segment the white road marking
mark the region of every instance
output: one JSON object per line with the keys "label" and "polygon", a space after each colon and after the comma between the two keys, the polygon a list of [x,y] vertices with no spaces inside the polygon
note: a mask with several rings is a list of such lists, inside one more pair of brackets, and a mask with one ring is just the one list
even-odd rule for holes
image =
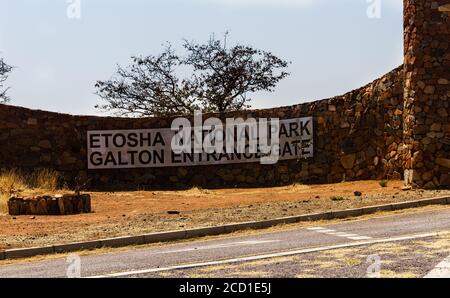
{"label": "white road marking", "polygon": [[325,230],[316,230],[318,231],[316,232],[329,234],[335,232],[335,230],[327,229],[323,229]]}
{"label": "white road marking", "polygon": [[335,236],[347,238],[353,237],[357,237],[359,235],[357,234],[351,234],[348,233],[344,234],[337,235]]}
{"label": "white road marking", "polygon": [[270,243],[279,242],[282,240],[263,240],[259,241],[257,240],[255,241],[249,241],[235,242],[222,244],[214,245],[210,245],[197,247],[193,247],[181,249],[173,250],[169,250],[158,252],[153,253],[155,254],[167,254],[174,253],[187,252],[213,249],[226,248],[240,246],[251,246]]}
{"label": "white road marking", "polygon": [[450,256],[449,256],[440,263],[431,271],[423,278],[450,278]]}
{"label": "white road marking", "polygon": [[357,234],[354,234],[346,232],[339,232],[335,230],[321,227],[312,227],[314,228],[310,228],[306,229],[308,230],[324,234],[346,238],[350,239],[351,240],[365,240],[372,239],[372,237],[365,236],[361,236]]}
{"label": "white road marking", "polygon": [[325,228],[319,227],[314,227],[310,228],[307,228],[307,230],[315,231],[324,230],[325,230]]}
{"label": "white road marking", "polygon": [[342,248],[355,247],[390,242],[394,242],[418,239],[445,235],[449,235],[450,231],[441,232],[426,233],[407,236],[403,236],[390,238],[370,240],[350,243],[330,246],[323,247],[302,249],[283,252],[244,257],[217,261],[179,265],[161,268],[155,268],[131,271],[116,273],[87,277],[88,278],[103,278],[122,277],[168,271],[184,269],[188,269],[202,267],[219,265],[252,261],[274,258],[281,257],[292,256],[301,254],[317,252]]}
{"label": "white road marking", "polygon": [[372,237],[366,236],[357,236],[355,237],[348,237],[349,239],[354,240],[359,240],[357,241],[362,240],[367,240],[372,239]]}

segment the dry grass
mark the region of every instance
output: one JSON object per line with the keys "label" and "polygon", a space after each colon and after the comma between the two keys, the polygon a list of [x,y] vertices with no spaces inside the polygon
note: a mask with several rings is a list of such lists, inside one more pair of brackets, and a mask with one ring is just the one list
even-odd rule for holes
{"label": "dry grass", "polygon": [[208,195],[213,193],[213,191],[207,190],[197,186],[195,186],[190,189],[182,192],[187,196],[193,196],[204,195]]}
{"label": "dry grass", "polygon": [[59,183],[61,179],[60,174],[57,172],[50,170],[46,169],[42,169],[31,173],[28,179],[30,181],[28,182],[31,187],[32,188],[37,189],[41,189],[50,191],[54,191],[58,189]]}
{"label": "dry grass", "polygon": [[407,278],[418,278],[420,275],[420,273],[410,271],[404,272],[396,272],[389,270],[382,270],[381,273],[381,277],[384,278],[398,278],[402,279]]}
{"label": "dry grass", "polygon": [[26,189],[26,185],[25,180],[21,174],[15,170],[10,170],[6,171],[2,170],[0,173],[0,213],[7,213],[7,204],[8,198],[12,195],[25,189]]}
{"label": "dry grass", "polygon": [[8,212],[7,208],[7,204],[8,196],[3,194],[4,193],[0,193],[0,214],[4,214]]}
{"label": "dry grass", "polygon": [[14,169],[10,170],[0,170],[0,213],[7,213],[7,200],[13,195],[18,195],[22,192],[28,190],[33,190],[54,191],[58,189],[59,184],[61,177],[56,171],[45,169],[40,169],[28,174],[24,174],[20,171]]}
{"label": "dry grass", "polygon": [[3,192],[12,192],[16,190],[21,190],[26,188],[26,183],[25,178],[21,175],[19,171],[15,170],[3,170],[1,171],[0,172],[0,190]]}

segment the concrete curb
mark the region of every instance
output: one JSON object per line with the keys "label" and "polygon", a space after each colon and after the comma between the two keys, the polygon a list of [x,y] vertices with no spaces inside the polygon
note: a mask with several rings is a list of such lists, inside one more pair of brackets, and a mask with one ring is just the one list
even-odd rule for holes
{"label": "concrete curb", "polygon": [[0,251],[0,260],[31,257],[41,255],[45,255],[57,253],[65,253],[109,247],[115,248],[135,245],[139,245],[189,239],[208,236],[213,236],[251,229],[263,229],[272,227],[277,225],[311,221],[338,219],[353,217],[357,217],[382,211],[392,211],[434,205],[445,205],[450,204],[450,197],[440,197],[436,198],[390,204],[385,205],[371,206],[354,209],[287,217],[261,221],[239,223],[220,226],[200,228],[185,230],[155,233],[136,236],[129,236],[92,241],[72,243],[42,247],[15,249]]}

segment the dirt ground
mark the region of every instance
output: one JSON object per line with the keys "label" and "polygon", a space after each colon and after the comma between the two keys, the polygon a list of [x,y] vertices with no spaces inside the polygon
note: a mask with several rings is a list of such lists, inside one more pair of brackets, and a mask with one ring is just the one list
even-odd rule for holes
{"label": "dirt ground", "polygon": [[[297,185],[274,188],[209,190],[195,189],[184,191],[147,191],[104,193],[91,193],[92,197],[93,213],[68,216],[16,216],[0,215],[0,249],[5,249],[46,245],[161,231],[174,230],[233,223],[312,213],[333,210],[337,210],[441,196],[450,194],[450,190],[434,191],[416,190],[402,191],[403,181],[390,181],[387,187],[381,187],[377,180],[324,185]],[[354,191],[362,192],[362,196],[355,196]]]}

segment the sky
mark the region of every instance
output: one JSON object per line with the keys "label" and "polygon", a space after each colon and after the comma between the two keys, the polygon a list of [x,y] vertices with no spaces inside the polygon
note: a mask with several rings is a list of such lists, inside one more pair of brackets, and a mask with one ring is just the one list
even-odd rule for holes
{"label": "sky", "polygon": [[402,0],[128,0],[0,0],[0,55],[9,64],[16,67],[6,83],[10,88],[11,104],[25,107],[73,114],[108,115],[95,109],[95,105],[102,102],[95,93],[95,81],[111,79],[118,65],[129,65],[131,56],[157,54],[161,51],[164,43],[169,42],[180,51],[183,38],[200,42],[207,41],[211,34],[220,35],[229,30],[228,44],[243,44],[269,51],[282,58],[292,62],[288,70],[292,74],[280,83],[274,93],[260,92],[253,95],[252,107],[263,108],[291,105],[335,96],[357,88],[370,82],[402,64],[403,50]]}

